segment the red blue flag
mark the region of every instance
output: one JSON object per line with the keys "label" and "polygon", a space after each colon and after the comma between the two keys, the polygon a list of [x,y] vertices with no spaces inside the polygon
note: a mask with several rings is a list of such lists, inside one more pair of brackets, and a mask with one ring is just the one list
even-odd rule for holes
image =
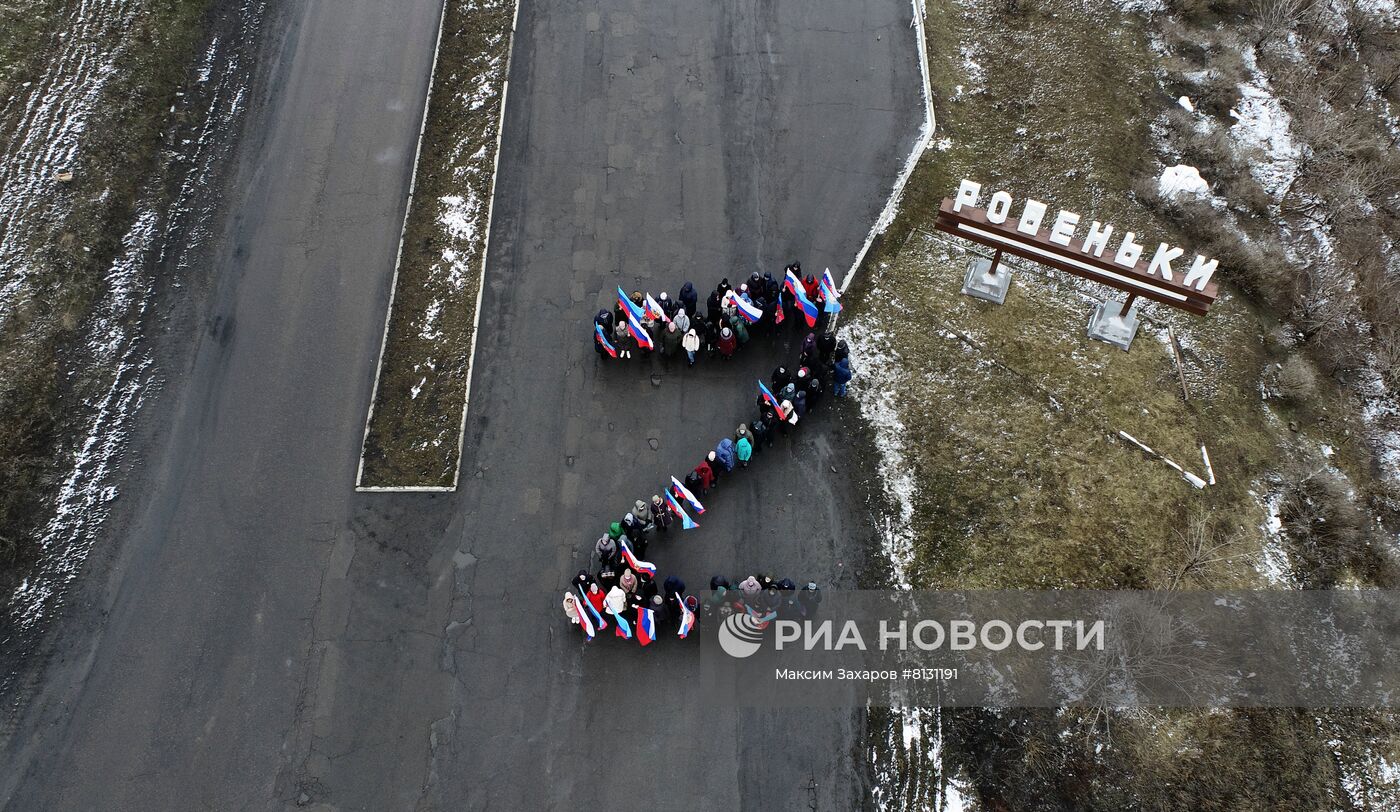
{"label": "red blue flag", "polygon": [[606,620],[598,610],[592,604],[581,586],[578,590],[580,594],[580,598],[585,611],[591,618],[596,629],[600,631],[607,628],[608,624]]}
{"label": "red blue flag", "polygon": [[765,402],[772,406],[777,414],[780,420],[787,420],[787,415],[781,404],[777,397],[759,380],[758,385]]}
{"label": "red blue flag", "polygon": [[640,322],[644,316],[643,309],[635,303],[630,300],[623,290],[619,286],[617,289],[619,305],[626,315],[630,315]]}
{"label": "red blue flag", "polygon": [[825,310],[829,313],[838,313],[842,311],[842,306],[839,302],[839,292],[828,267],[825,271],[820,283],[820,288],[825,299]]}
{"label": "red blue flag", "polygon": [[682,530],[694,529],[698,527],[698,523],[694,522],[682,508],[674,494],[668,491],[666,496],[671,508],[682,520]]}
{"label": "red blue flag", "polygon": [[801,281],[790,269],[786,274],[785,286],[792,295],[803,313],[809,327],[814,327],[818,317],[818,310],[816,306],[808,297]]}
{"label": "red blue flag", "polygon": [[672,480],[672,489],[677,497],[684,498],[691,506],[696,511],[697,515],[703,515],[705,511],[704,507],[691,491],[687,488],[677,479],[673,475]]}
{"label": "red blue flag", "polygon": [[614,619],[615,636],[625,639],[631,639],[633,635],[630,626],[621,613],[613,613]]}
{"label": "red blue flag", "polygon": [[595,323],[595,340],[611,358],[616,358],[618,353],[615,347],[608,340],[604,333],[602,326]]}
{"label": "red blue flag", "polygon": [[695,614],[686,604],[684,597],[678,593],[674,593],[678,601],[681,612],[681,616],[680,627],[678,633],[678,637],[683,639],[687,637],[690,632],[693,628],[695,623]]}
{"label": "red blue flag", "polygon": [[763,315],[763,311],[746,298],[731,290],[726,293],[726,300],[732,302],[735,306],[740,316],[749,324],[753,324],[759,321]]}
{"label": "red blue flag", "polygon": [[646,646],[655,640],[655,626],[654,611],[650,608],[638,606],[636,637],[641,646]]}
{"label": "red blue flag", "polygon": [[649,350],[654,350],[655,348],[653,339],[638,318],[634,318],[630,313],[627,317],[627,322],[628,330],[637,342],[640,347]]}
{"label": "red blue flag", "polygon": [[618,540],[623,559],[634,572],[643,573],[653,578],[655,577],[657,570],[656,566],[652,563],[641,560],[634,555],[625,537]]}

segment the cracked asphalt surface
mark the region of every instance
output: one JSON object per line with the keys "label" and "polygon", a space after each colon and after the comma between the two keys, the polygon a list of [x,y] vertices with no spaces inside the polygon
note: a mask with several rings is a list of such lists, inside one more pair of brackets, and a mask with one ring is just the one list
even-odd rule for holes
{"label": "cracked asphalt surface", "polygon": [[[606,638],[586,647],[558,609],[560,593],[606,523],[689,467],[752,409],[753,380],[796,353],[796,337],[756,339],[735,362],[669,369],[658,360],[599,365],[590,343],[590,318],[616,285],[673,290],[801,260],[806,269],[844,272],[887,195],[920,126],[918,67],[908,2],[821,0],[691,4],[523,2],[517,30],[461,488],[454,494],[354,494],[352,486],[440,8],[438,0],[300,0],[285,8],[264,68],[270,95],[248,119],[203,332],[151,412],[161,422],[139,454],[145,468],[113,529],[121,551],[96,578],[90,616],[55,629],[59,651],[7,748],[0,795],[11,809],[546,808],[856,808],[868,802],[859,713],[705,707],[686,698],[698,646],[664,638],[647,650]],[[712,494],[701,530],[654,544],[648,557],[698,590],[714,572],[765,571],[852,588],[870,530],[852,472],[860,454],[847,409],[827,409]]]}

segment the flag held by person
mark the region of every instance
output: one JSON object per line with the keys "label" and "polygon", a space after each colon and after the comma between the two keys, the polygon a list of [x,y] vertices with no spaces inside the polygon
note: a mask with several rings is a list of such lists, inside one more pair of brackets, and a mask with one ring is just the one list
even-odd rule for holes
{"label": "flag held by person", "polygon": [[733,303],[741,317],[749,324],[754,324],[761,320],[763,313],[762,309],[758,308],[749,301],[736,293],[732,289],[726,293],[726,301]]}
{"label": "flag held by person", "polygon": [[839,302],[839,292],[828,267],[824,273],[820,283],[820,289],[825,299],[825,311],[829,313],[838,313],[842,311],[842,306]]}
{"label": "flag held by person", "polygon": [[672,479],[672,489],[677,497],[685,499],[696,512],[698,516],[705,514],[705,508],[692,492],[673,476]]}
{"label": "flag held by person", "polygon": [[644,309],[631,300],[619,285],[617,289],[619,305],[626,315],[633,317],[639,322],[644,318]]}
{"label": "flag held by person", "polygon": [[687,637],[690,632],[693,628],[695,623],[695,613],[688,607],[684,598],[680,593],[672,593],[676,596],[681,612],[680,626],[678,632],[678,637],[683,639]]}
{"label": "flag held by person", "polygon": [[586,594],[581,587],[578,590],[580,596],[580,600],[585,612],[592,620],[594,627],[600,631],[608,627],[607,621],[588,599]]}
{"label": "flag held by person", "polygon": [[587,604],[587,600],[583,598],[577,598],[565,592],[566,601],[570,601],[571,611],[576,622],[586,635],[587,640],[592,641],[595,635],[595,626],[587,611],[583,608],[583,604]]}
{"label": "flag held by person", "polygon": [[785,279],[785,286],[792,295],[802,312],[809,327],[814,327],[818,317],[818,310],[816,306],[808,297],[801,281],[792,270],[788,270]]}
{"label": "flag held by person", "polygon": [[661,306],[650,293],[647,293],[644,300],[647,316],[653,319],[659,319],[669,324],[672,320],[666,314]]}
{"label": "flag held by person", "polygon": [[617,539],[624,560],[631,569],[638,573],[643,573],[653,578],[655,577],[657,570],[656,566],[650,562],[644,561],[636,557],[627,541],[625,537]]}
{"label": "flag held by person", "polygon": [[654,613],[653,609],[638,606],[637,611],[637,617],[636,638],[643,647],[654,641],[656,632]]}
{"label": "flag held by person", "polygon": [[639,347],[648,350],[655,350],[654,340],[639,319],[628,313],[627,318],[628,330],[636,341]]}
{"label": "flag held by person", "polygon": [[595,340],[611,358],[617,358],[618,353],[614,345],[610,343],[605,335],[601,325],[595,324]]}
{"label": "flag held by person", "polygon": [[615,636],[625,639],[632,639],[633,635],[630,625],[626,620],[621,613],[613,613],[614,619]]}
{"label": "flag held by person", "polygon": [[674,494],[668,491],[667,498],[672,510],[682,519],[682,530],[697,529],[699,525],[689,517],[677,500]]}
{"label": "flag held by person", "polygon": [[787,414],[778,398],[770,391],[762,381],[758,381],[758,385],[764,399],[776,412],[780,420],[787,421]]}

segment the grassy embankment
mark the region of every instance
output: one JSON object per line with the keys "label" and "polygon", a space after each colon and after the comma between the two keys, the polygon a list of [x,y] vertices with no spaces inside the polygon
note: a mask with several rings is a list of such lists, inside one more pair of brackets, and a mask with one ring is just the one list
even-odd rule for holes
{"label": "grassy embankment", "polygon": [[405,226],[385,345],[365,441],[358,485],[364,488],[402,487],[447,488],[455,486],[460,458],[460,432],[463,423],[494,178],[498,133],[515,4],[509,0],[469,3],[453,0],[448,3],[411,206]]}
{"label": "grassy embankment", "polygon": [[[1092,297],[1112,294],[1052,273],[1021,273],[1001,308],[959,295],[966,257],[931,236],[933,213],[962,177],[1080,212],[1153,239],[1200,246],[1199,210],[1183,211],[1147,198],[1160,168],[1153,124],[1175,105],[1146,19],[1105,4],[931,1],[928,10],[930,62],[939,130],[910,183],[898,218],[852,292],[850,331],[868,362],[856,375],[887,387],[905,431],[896,440],[916,482],[909,582],[917,588],[1188,588],[1269,586],[1280,579],[1268,569],[1267,495],[1299,467],[1327,468],[1362,492],[1378,486],[1351,395],[1321,375],[1306,399],[1266,398],[1292,348],[1278,339],[1278,324],[1292,314],[1250,288],[1251,278],[1219,234],[1201,252],[1219,254],[1228,291],[1204,319],[1157,307],[1128,354],[1084,337]],[[1370,714],[1279,712],[957,712],[925,717],[922,737],[907,750],[899,743],[898,716],[873,715],[872,745],[876,762],[895,765],[890,808],[920,808],[948,775],[961,775],[969,794],[991,809],[1076,808],[1322,808],[1343,804],[1343,778],[1364,776],[1377,755],[1393,753],[1391,719]],[[1289,583],[1388,583],[1392,566],[1372,548],[1318,551],[1319,537],[1299,535],[1282,578]],[[1219,484],[1198,491],[1165,465],[1114,439],[1120,429],[1203,475],[1199,445],[1207,444]],[[1245,172],[1213,187],[1245,230],[1262,236],[1269,224],[1243,199],[1259,199]],[[1169,323],[1183,341],[1193,397],[1184,401],[1163,335]],[[942,764],[928,760],[941,737]],[[1228,105],[1217,124],[1229,127]]]}
{"label": "grassy embankment", "polygon": [[[172,122],[169,112],[174,95],[186,81],[203,29],[210,0],[156,0],[123,32],[114,67],[88,118],[68,185],[55,182],[46,199],[33,203],[44,208],[38,227],[26,233],[23,266],[28,275],[16,308],[5,316],[0,336],[0,596],[8,595],[37,554],[34,529],[47,512],[57,473],[65,468],[60,421],[79,407],[74,394],[83,383],[70,377],[72,366],[63,353],[76,339],[104,288],[104,273],[121,248],[120,240],[131,221],[139,189],[158,164],[161,135]],[[10,144],[21,110],[69,29],[73,0],[0,5],[0,98],[6,99],[0,130]]]}

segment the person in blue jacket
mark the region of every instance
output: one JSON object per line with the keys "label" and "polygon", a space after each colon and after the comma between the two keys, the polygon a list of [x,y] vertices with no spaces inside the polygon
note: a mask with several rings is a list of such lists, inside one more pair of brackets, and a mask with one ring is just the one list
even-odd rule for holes
{"label": "person in blue jacket", "polygon": [[721,468],[724,474],[732,471],[736,462],[736,458],[733,440],[725,436],[718,444],[715,451],[715,460]]}
{"label": "person in blue jacket", "polygon": [[847,386],[853,375],[850,364],[849,356],[845,356],[836,361],[833,372],[833,394],[837,397],[845,397],[847,392]]}

